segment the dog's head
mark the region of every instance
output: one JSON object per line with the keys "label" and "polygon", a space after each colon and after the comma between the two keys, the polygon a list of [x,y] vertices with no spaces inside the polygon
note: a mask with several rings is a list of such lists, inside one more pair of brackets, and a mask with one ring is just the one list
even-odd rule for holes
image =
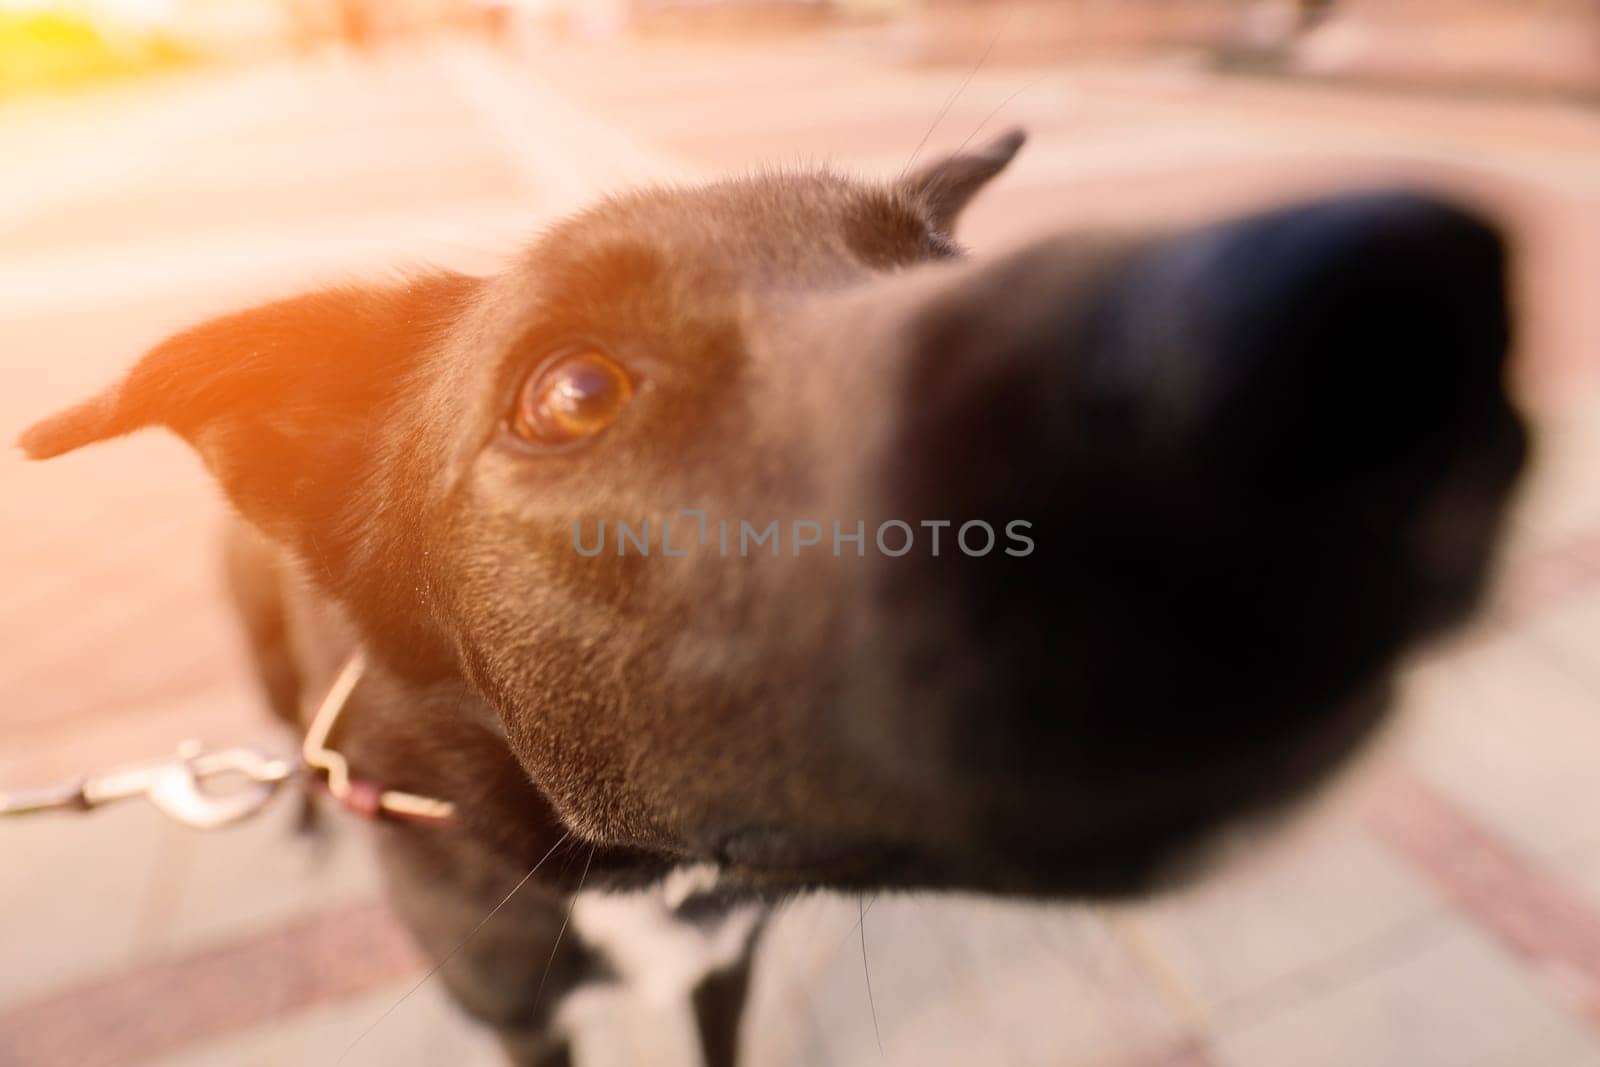
{"label": "dog's head", "polygon": [[1476,218],[1426,197],[1398,194],[1339,197],[1194,231],[1068,233],[991,262],[965,262],[950,235],[957,213],[1022,143],[1013,134],[885,185],[805,171],[619,196],[555,227],[498,277],[432,276],[396,286],[324,291],[210,321],[160,344],[118,386],[27,431],[22,446],[39,458],[150,424],[166,424],[194,444],[242,515],[289,548],[356,619],[373,658],[416,683],[463,677],[484,700],[511,750],[569,828],[587,839],[720,863],[756,883],[934,884],[1083,893],[1128,890],[1226,816],[1262,807],[1313,781],[1377,721],[1387,672],[1405,645],[1464,612],[1477,593],[1524,441],[1501,384],[1507,334],[1501,240]]}

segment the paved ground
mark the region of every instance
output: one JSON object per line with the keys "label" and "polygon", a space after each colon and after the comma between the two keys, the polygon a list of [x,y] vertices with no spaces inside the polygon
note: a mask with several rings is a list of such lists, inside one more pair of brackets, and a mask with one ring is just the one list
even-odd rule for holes
{"label": "paved ground", "polygon": [[[1600,305],[1600,115],[1551,104],[1456,101],[1217,79],[1194,64],[1170,62],[1051,71],[988,68],[969,78],[923,154],[1007,122],[1028,124],[1037,139],[972,214],[964,238],[982,250],[1073,220],[1194,218],[1288,194],[1392,176],[1440,182],[1503,206],[1521,232],[1519,386],[1538,416],[1542,449],[1493,614],[1471,634],[1419,662],[1407,677],[1409,711],[1379,755],[1287,830],[1202,889],[1114,913],[954,899],[871,899],[821,899],[790,907],[764,951],[748,1048],[760,1064],[1421,1065],[1572,1067],[1600,1064],[1600,633]],[[966,72],[896,67],[894,39],[857,35],[776,41],[762,48],[527,46],[513,56],[458,42],[166,78],[117,91],[10,103],[0,115],[0,433],[95,388],[166,332],[206,314],[325,279],[367,276],[421,261],[483,269],[551,214],[631,180],[824,158],[868,172],[896,173]],[[358,835],[342,831],[320,852],[290,837],[288,810],[226,834],[192,835],[138,808],[0,827],[0,1065],[492,1063],[486,1041],[449,1012],[433,983],[402,1000],[424,967],[384,913]],[[0,782],[34,781],[165,748],[175,737],[280,742],[261,721],[220,596],[213,547],[222,509],[195,462],[175,442],[152,434],[39,467],[0,459],[0,730]],[[597,1062],[687,1062],[659,1010],[615,1008],[584,1041]]]}

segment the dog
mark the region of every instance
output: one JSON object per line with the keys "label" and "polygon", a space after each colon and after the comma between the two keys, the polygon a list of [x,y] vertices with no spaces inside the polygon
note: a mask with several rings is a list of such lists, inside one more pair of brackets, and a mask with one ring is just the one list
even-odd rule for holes
{"label": "dog", "polygon": [[557,224],[496,276],[425,273],[394,284],[332,288],[218,317],[165,340],[108,391],[32,426],[19,444],[40,459],[148,426],[166,425],[193,445],[243,521],[228,545],[229,573],[270,705],[296,727],[354,650],[368,663],[338,729],[341,751],[365,778],[454,804],[448,827],[379,820],[374,831],[393,903],[462,1007],[494,1029],[517,1064],[569,1062],[564,995],[621,977],[639,945],[601,946],[608,922],[566,924],[576,891],[678,888],[650,898],[704,950],[683,981],[711,1064],[734,1063],[749,957],[766,902],[814,888],[964,890],[1066,899],[1130,897],[1185,875],[1219,829],[1302,796],[1374,731],[1401,653],[1466,616],[1481,593],[1527,441],[1503,382],[1509,338],[1505,241],[1483,217],[1433,196],[1400,190],[1344,194],[1190,229],[1078,229],[991,258],[970,258],[952,236],[962,208],[1021,148],[1014,132],[882,183],[811,169],[618,195]]}

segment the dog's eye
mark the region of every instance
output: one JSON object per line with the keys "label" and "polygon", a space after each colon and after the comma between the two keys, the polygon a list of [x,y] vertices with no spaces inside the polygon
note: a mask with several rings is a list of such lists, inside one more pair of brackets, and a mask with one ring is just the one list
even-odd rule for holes
{"label": "dog's eye", "polygon": [[603,353],[593,350],[581,350],[562,357],[535,370],[523,383],[511,422],[512,428],[520,437],[538,443],[562,443],[592,436],[613,424],[633,395],[633,383],[623,368]]}

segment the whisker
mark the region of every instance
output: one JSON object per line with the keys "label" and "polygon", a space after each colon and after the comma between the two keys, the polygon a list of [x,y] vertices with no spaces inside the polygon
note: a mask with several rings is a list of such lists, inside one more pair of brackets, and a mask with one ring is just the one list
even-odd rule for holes
{"label": "whisker", "polygon": [[874,894],[866,899],[864,906],[860,908],[860,917],[840,940],[830,959],[837,956],[847,942],[855,936],[864,919],[866,913],[870,912],[878,898],[878,894]]}
{"label": "whisker", "polygon": [[553,943],[551,953],[537,987],[531,1011],[536,1012],[542,1000],[542,994],[564,935],[570,923],[576,903],[577,894],[581,892],[598,846],[593,844],[577,885],[571,895],[563,922]]}
{"label": "whisker", "polygon": [[1012,92],[993,108],[955,150],[955,154],[960,154],[996,115],[1019,96],[1037,86],[1047,76],[1041,73],[1027,83]]}
{"label": "whisker", "polygon": [[858,897],[859,918],[856,927],[859,933],[866,990],[873,1023],[874,1033],[880,1057],[884,1056],[884,1050],[870,977],[864,924],[866,908],[862,898]]}
{"label": "whisker", "polygon": [[943,104],[900,172],[899,178],[903,179],[915,162],[918,156],[951,108],[986,62],[1010,20],[1009,15],[996,30],[984,51],[959,85],[946,98]]}
{"label": "whisker", "polygon": [[411,986],[401,997],[370,1024],[344,1049],[336,1062],[336,1066],[343,1063],[350,1053],[357,1046],[461,951],[473,938],[530,880],[543,865],[570,836],[569,830],[563,834],[538,861],[487,914],[476,923],[463,939]]}

